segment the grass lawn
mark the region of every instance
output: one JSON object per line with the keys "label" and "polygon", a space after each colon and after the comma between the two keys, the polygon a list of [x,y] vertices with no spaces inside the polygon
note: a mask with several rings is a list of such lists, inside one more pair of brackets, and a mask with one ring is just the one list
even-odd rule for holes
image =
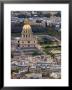
{"label": "grass lawn", "polygon": [[[61,50],[61,46],[55,46],[52,44],[44,44],[42,45],[43,51],[47,54],[52,54],[50,53],[56,52],[60,52]],[[52,52],[52,51],[53,51],[54,52]]]}

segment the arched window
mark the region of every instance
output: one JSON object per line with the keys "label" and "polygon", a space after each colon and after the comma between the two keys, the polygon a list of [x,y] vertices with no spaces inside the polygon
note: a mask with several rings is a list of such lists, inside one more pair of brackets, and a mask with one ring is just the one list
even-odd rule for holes
{"label": "arched window", "polygon": [[19,41],[18,42],[19,44]]}
{"label": "arched window", "polygon": [[27,42],[30,43],[30,41]]}

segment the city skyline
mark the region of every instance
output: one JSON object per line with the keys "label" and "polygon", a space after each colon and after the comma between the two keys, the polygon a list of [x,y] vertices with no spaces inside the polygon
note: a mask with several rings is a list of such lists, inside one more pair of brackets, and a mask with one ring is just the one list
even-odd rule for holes
{"label": "city skyline", "polygon": [[11,14],[11,78],[14,79],[61,79],[61,12],[53,12],[55,11],[48,12],[42,11],[44,12],[34,11],[19,11],[21,12],[16,11],[12,11]]}

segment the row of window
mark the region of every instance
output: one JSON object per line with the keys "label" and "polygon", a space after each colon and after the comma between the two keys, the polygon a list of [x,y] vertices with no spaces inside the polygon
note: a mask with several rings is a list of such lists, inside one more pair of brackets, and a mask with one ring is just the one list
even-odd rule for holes
{"label": "row of window", "polygon": [[22,47],[35,47],[35,45],[25,45]]}
{"label": "row of window", "polygon": [[[35,47],[35,45],[23,45],[23,47]],[[18,46],[19,47],[20,47],[19,43]]]}
{"label": "row of window", "polygon": [[32,35],[23,35],[23,37],[30,37]]}
{"label": "row of window", "polygon": [[[21,42],[24,43],[24,42],[25,41]],[[27,42],[30,43],[30,41]],[[18,42],[19,44],[19,41]],[[35,44],[35,41],[34,42]]]}
{"label": "row of window", "polygon": [[28,33],[31,32],[27,30],[27,32],[25,29],[24,33]]}

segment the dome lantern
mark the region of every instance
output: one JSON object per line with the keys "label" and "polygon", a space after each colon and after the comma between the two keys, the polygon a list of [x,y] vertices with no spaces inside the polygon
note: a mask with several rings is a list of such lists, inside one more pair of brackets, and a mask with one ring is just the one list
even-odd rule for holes
{"label": "dome lantern", "polygon": [[30,23],[28,19],[26,18],[24,21],[24,25],[30,25]]}

